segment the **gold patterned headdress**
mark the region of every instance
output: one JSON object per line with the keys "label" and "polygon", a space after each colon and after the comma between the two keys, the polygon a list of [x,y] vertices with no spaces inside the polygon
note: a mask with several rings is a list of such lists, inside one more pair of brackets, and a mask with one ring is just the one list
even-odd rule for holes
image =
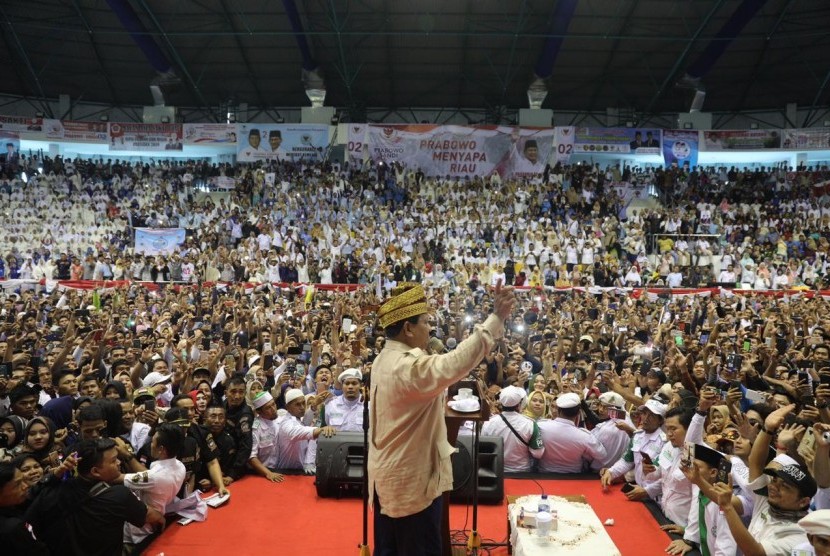
{"label": "gold patterned headdress", "polygon": [[429,312],[425,291],[420,284],[408,282],[404,282],[396,286],[392,291],[392,296],[379,308],[378,313],[381,327],[386,328],[391,325],[414,316],[420,315]]}

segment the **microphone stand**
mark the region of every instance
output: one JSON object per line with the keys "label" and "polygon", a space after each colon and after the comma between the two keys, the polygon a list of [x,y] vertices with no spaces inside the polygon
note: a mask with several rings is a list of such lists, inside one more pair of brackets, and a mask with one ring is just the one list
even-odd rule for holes
{"label": "microphone stand", "polygon": [[364,377],[363,398],[363,462],[362,466],[363,476],[362,491],[363,489],[362,526],[362,542],[359,546],[360,551],[359,556],[370,556],[371,552],[368,543],[368,508],[369,504],[368,477],[368,465],[369,445],[368,441],[369,423],[369,393],[371,378],[369,373]]}

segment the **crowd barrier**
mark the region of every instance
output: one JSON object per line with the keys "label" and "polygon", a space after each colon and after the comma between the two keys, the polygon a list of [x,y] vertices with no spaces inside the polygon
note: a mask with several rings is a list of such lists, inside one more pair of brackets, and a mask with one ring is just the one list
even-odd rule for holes
{"label": "crowd barrier", "polygon": [[[104,292],[110,290],[123,289],[138,285],[153,293],[170,287],[176,291],[195,288],[210,289],[215,288],[226,289],[242,286],[248,294],[266,285],[279,290],[293,289],[296,293],[305,294],[310,288],[321,291],[350,292],[368,288],[378,290],[377,284],[333,284],[269,282],[265,283],[233,282],[152,282],[121,280],[115,281],[78,280],[80,281],[7,279],[0,281],[0,288],[8,290],[38,286],[42,286],[46,292],[72,290]],[[817,290],[805,288],[785,289],[765,289],[765,290],[723,287],[679,288],[653,287],[556,287],[548,286],[536,287],[522,286],[514,289],[525,292],[537,292],[550,295],[587,292],[593,294],[601,294],[605,292],[623,293],[635,299],[646,297],[653,300],[663,297],[682,297],[689,296],[712,297],[731,297],[737,295],[759,295],[780,298],[813,298],[817,294],[824,298],[830,298],[830,289]]]}

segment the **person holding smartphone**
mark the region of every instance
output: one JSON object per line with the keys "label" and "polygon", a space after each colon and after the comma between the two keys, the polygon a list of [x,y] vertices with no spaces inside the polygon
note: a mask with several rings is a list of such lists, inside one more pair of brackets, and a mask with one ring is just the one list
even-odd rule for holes
{"label": "person holding smartphone", "polygon": [[807,541],[807,536],[796,522],[807,515],[812,498],[817,492],[816,482],[805,467],[790,463],[784,465],[775,460],[767,463],[770,443],[784,423],[786,416],[795,409],[795,404],[790,404],[774,411],[767,416],[752,448],[749,459],[749,486],[753,493],[753,516],[747,528],[733,502],[732,484],[713,484],[714,498],[725,516],[730,530],[742,554],[790,554],[795,547]]}
{"label": "person holding smartphone", "polygon": [[636,484],[625,494],[628,499],[634,501],[641,501],[647,499],[649,495],[646,488],[656,484],[659,490],[659,478],[649,477],[649,473],[653,472],[653,465],[644,459],[643,454],[647,455],[652,463],[657,457],[666,441],[666,436],[662,429],[667,409],[666,405],[652,399],[639,409],[641,417],[640,427],[634,434],[625,453],[611,468],[601,469],[599,473],[603,487],[607,486],[630,471],[634,470]]}
{"label": "person holding smartphone", "polygon": [[[701,553],[713,555],[727,555],[736,554],[737,548],[736,542],[730,531],[725,517],[714,500],[713,484],[723,480],[723,473],[731,466],[725,455],[702,444],[694,445],[694,460],[687,465],[680,465],[684,475],[692,484],[693,503],[688,515],[688,522],[683,533],[683,539],[674,540],[666,549],[667,554],[682,555],[697,547],[701,548]],[[705,542],[705,548],[700,545]]]}

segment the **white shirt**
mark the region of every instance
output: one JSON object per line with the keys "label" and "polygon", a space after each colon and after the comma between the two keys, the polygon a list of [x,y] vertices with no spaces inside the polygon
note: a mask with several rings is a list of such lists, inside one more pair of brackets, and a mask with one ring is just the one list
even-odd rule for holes
{"label": "white shirt", "polygon": [[[737,551],[737,544],[731,533],[726,517],[715,502],[709,501],[704,510],[704,518],[706,523],[707,543],[710,556],[734,556]],[[698,487],[693,484],[692,493],[693,498],[689,510],[688,518],[683,539],[699,544],[701,540],[699,521],[700,510],[698,497],[700,492]]]}
{"label": "white shirt", "polygon": [[[598,458],[593,461],[591,469],[597,471],[604,468],[609,468],[622,457],[629,445],[630,439],[627,433],[623,430],[617,428],[616,423],[623,420],[617,419],[610,419],[596,425],[590,432],[605,449],[607,455],[603,458]],[[624,422],[633,426],[628,416]]]}
{"label": "white shirt", "polygon": [[314,427],[302,425],[298,419],[287,413],[277,418],[275,424],[277,431],[277,441],[279,448],[279,459],[277,469],[302,469],[305,463],[313,463],[316,455],[307,453],[309,441],[314,439]]}
{"label": "white shirt", "polygon": [[647,477],[642,471],[642,453],[646,453],[652,461],[656,460],[666,440],[665,435],[660,428],[650,434],[640,430],[635,433],[629,444],[629,448],[626,452],[609,470],[611,476],[615,479],[624,475],[633,469],[635,473],[635,480],[637,484],[644,488],[655,482],[654,478]]}
{"label": "white shirt", "polygon": [[667,275],[667,283],[668,287],[673,288],[679,288],[682,284],[683,275],[679,272],[672,272]]}
{"label": "white shirt", "polygon": [[258,416],[254,420],[252,427],[253,444],[249,459],[256,457],[267,469],[276,469],[279,461],[279,447],[277,443],[277,431],[276,420],[271,421]]}
{"label": "white shirt", "polygon": [[527,472],[532,470],[532,458],[541,458],[545,452],[544,447],[535,448],[529,448],[525,443],[521,442],[505,423],[505,418],[510,424],[530,446],[539,445],[539,432],[533,420],[526,416],[514,411],[507,411],[501,414],[491,416],[489,420],[483,424],[481,434],[488,436],[498,436],[502,438],[504,443],[504,472]]}
{"label": "white shirt", "polygon": [[[165,515],[166,506],[174,500],[185,479],[186,471],[184,464],[175,457],[151,462],[149,470],[136,473],[129,473],[124,476],[124,485],[138,496],[138,498],[148,506]],[[140,528],[125,522],[124,531],[125,542],[137,543],[153,533],[153,526],[148,524]]]}
{"label": "white shirt", "polygon": [[340,395],[329,400],[324,406],[325,425],[333,426],[337,431],[350,432],[363,432],[363,404],[360,398],[350,402],[344,396]]}
{"label": "white shirt", "polygon": [[676,448],[666,441],[655,463],[657,470],[648,476],[649,479],[659,478],[659,482],[652,483],[645,488],[651,498],[659,502],[665,516],[674,523],[685,527],[687,522],[689,510],[692,500],[692,485],[685,476],[680,468],[680,463],[682,452],[681,448]]}
{"label": "white shirt", "polygon": [[538,423],[545,449],[545,454],[540,460],[539,465],[540,471],[562,473],[579,473],[583,471],[586,463],[591,464],[594,460],[603,459],[607,456],[605,447],[587,430],[576,427],[573,421],[563,418],[557,418],[553,420],[542,420]]}

